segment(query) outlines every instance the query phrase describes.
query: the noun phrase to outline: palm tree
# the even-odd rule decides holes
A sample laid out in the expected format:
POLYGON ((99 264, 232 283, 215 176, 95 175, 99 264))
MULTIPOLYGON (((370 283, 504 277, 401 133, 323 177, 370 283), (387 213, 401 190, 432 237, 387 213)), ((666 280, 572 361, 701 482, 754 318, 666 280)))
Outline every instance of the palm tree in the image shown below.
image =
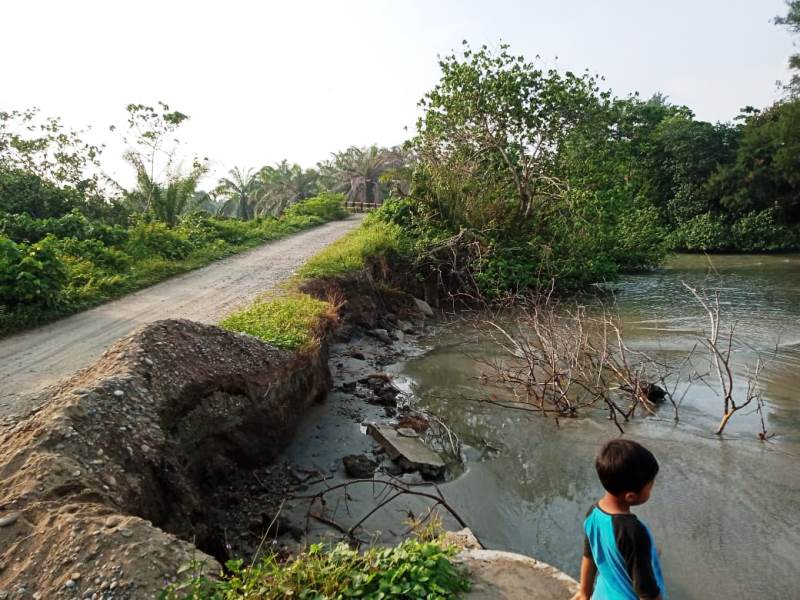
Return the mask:
POLYGON ((258 187, 257 174, 251 169, 241 169, 237 167, 229 170, 229 177, 221 177, 215 192, 224 199, 221 211, 224 214, 233 214, 244 221, 255 217, 255 204, 258 187))
POLYGON ((141 213, 149 213, 172 228, 176 225, 180 216, 186 211, 192 200, 199 179, 206 171, 205 165, 195 161, 192 171, 186 175, 175 173, 169 174, 165 183, 158 182, 153 179, 147 166, 138 153, 128 152, 125 157, 135 169, 137 178, 137 186, 132 190, 123 190, 125 197, 125 203, 134 210, 141 213))
POLYGON ((291 164, 284 160, 274 166, 267 166, 262 168, 259 174, 260 185, 256 204, 259 215, 278 215, 289 206, 294 203, 315 196, 319 191, 319 173, 314 169, 304 169, 296 164, 291 164))
POLYGON ((380 179, 382 174, 392 169, 400 167, 404 164, 404 159, 399 150, 383 148, 373 145, 365 148, 351 147, 342 152, 334 153, 329 161, 320 165, 320 172, 332 191, 345 192, 348 203, 361 202, 371 204, 381 204, 385 191, 380 179))

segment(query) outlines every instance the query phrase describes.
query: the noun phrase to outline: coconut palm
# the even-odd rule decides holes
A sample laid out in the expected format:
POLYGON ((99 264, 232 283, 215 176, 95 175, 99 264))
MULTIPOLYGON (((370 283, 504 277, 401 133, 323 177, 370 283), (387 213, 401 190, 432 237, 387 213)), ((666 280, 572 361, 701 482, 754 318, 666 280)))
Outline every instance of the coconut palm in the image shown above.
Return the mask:
POLYGON ((380 180, 382 174, 391 169, 398 168, 404 164, 403 155, 396 149, 388 149, 373 145, 365 148, 351 147, 342 152, 334 153, 330 160, 320 165, 320 171, 331 190, 345 193, 348 203, 361 202, 372 204, 381 204, 386 191, 380 180))
POLYGON ((255 204, 259 187, 258 174, 251 169, 240 169, 236 167, 229 171, 229 176, 221 178, 214 192, 223 199, 221 212, 228 215, 232 214, 244 221, 255 217, 255 204))

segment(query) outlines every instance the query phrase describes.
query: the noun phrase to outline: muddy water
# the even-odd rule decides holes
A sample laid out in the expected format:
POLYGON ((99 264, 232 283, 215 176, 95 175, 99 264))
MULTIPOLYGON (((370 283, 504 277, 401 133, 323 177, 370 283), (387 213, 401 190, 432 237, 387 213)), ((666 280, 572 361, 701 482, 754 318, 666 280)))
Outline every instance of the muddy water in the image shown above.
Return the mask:
MULTIPOLYGON (((650 523, 661 550, 670 598, 798 598, 796 578, 800 564, 800 256, 714 256, 712 270, 704 256, 678 256, 660 272, 626 277, 616 286, 617 302, 625 324, 625 334, 631 345, 677 359, 690 350, 705 325, 703 312, 681 283, 719 288, 725 312, 742 340, 735 361, 743 367, 778 346, 779 354, 767 367, 762 378, 768 431, 776 435, 766 443, 757 441, 758 415, 747 409, 734 417, 722 440, 712 434, 720 416, 720 401, 713 389, 695 384, 684 398, 677 425, 666 408, 656 416, 637 420, 627 428, 627 435, 651 447, 662 466, 651 501, 636 511, 650 523)), ((602 493, 591 464, 598 444, 616 434, 610 423, 599 414, 554 425, 553 421, 459 399, 462 392, 473 396, 479 384, 472 378, 480 371, 466 355, 490 351, 486 341, 461 328, 445 328, 429 342, 433 350, 406 364, 402 371, 418 403, 445 417, 466 443, 468 460, 465 472, 442 489, 488 545, 533 555, 577 577, 581 544, 581 521, 588 507, 602 493)))

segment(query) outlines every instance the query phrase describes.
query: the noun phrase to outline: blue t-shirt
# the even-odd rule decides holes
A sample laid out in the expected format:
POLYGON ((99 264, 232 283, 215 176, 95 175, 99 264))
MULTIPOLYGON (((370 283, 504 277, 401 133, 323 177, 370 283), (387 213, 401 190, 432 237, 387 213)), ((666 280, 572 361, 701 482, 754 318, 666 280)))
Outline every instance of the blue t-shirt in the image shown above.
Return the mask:
POLYGON ((659 559, 651 533, 645 524, 632 514, 608 514, 595 504, 587 514, 584 524, 585 539, 584 548, 584 556, 593 560, 597 568, 597 575, 592 600, 639 600, 639 598, 655 598, 660 594, 666 599, 665 589, 659 559))

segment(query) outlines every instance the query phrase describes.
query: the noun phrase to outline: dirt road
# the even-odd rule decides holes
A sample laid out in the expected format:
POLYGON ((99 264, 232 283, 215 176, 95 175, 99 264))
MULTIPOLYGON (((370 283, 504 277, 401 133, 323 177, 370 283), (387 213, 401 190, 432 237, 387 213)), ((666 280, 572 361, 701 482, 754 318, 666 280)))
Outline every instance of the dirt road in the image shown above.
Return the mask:
POLYGON ((205 323, 216 323, 227 313, 285 280, 311 256, 356 226, 360 219, 352 216, 349 220, 333 222, 251 250, 177 277, 92 309, 24 333, 0 340, 0 421, 8 422, 32 409, 34 397, 43 389, 91 363, 110 345, 144 323, 167 318, 186 318, 205 323))

